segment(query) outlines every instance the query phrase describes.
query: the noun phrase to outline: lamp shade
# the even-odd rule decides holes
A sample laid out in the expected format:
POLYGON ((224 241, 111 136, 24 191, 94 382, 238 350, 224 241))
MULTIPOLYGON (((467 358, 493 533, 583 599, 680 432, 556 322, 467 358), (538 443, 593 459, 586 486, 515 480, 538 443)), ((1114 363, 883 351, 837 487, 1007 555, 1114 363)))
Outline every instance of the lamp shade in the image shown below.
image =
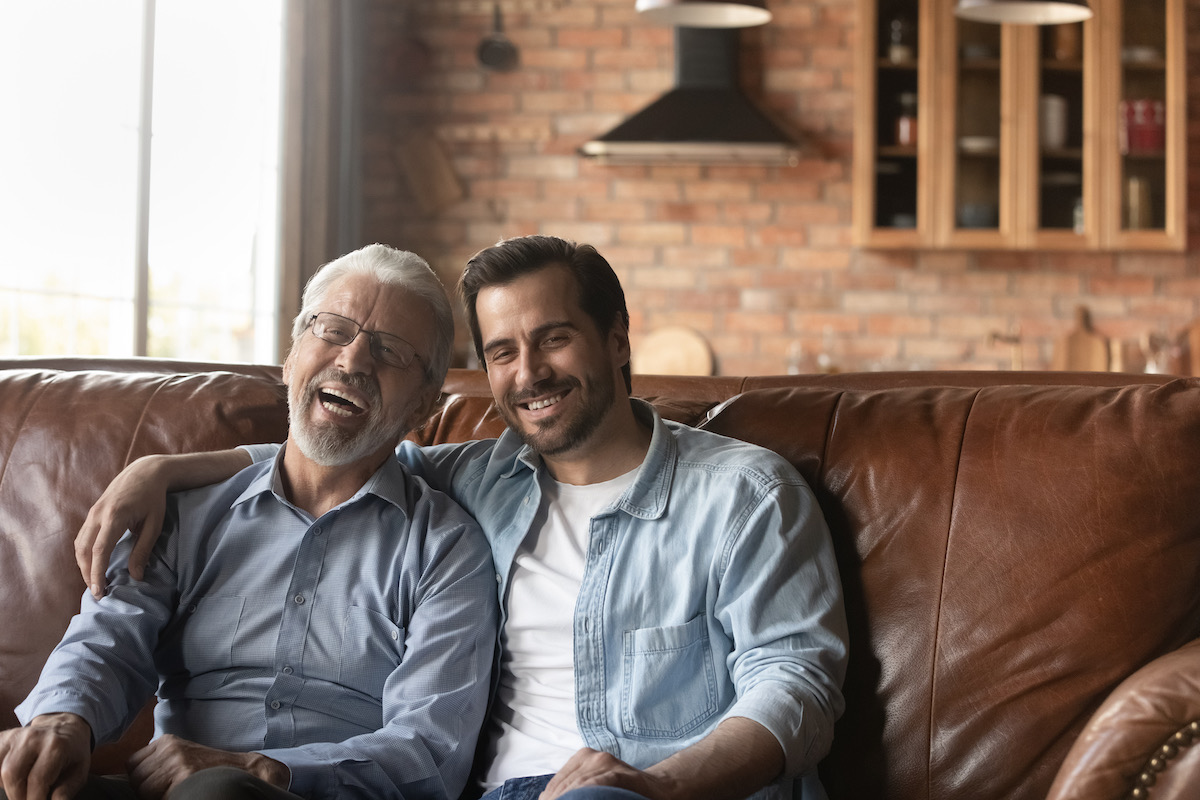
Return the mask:
POLYGON ((766 9, 766 0, 637 0, 636 10, 655 22, 674 26, 702 28, 735 28, 755 26, 767 23, 772 17, 771 12, 766 9))
POLYGON ((958 0, 955 13, 958 17, 979 22, 1048 25, 1072 23, 1091 18, 1092 12, 1086 0, 958 0))

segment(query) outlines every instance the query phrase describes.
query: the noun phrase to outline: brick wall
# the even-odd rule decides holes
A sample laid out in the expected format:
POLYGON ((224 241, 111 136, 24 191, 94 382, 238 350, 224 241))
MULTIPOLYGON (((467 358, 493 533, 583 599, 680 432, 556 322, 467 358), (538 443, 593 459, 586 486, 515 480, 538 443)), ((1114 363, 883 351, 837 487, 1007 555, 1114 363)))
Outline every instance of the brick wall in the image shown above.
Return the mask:
MULTIPOLYGON (((1018 355, 1026 369, 1049 366, 1054 340, 1071 329, 1076 305, 1087 304, 1101 333, 1132 342, 1149 331, 1176 331, 1200 316, 1200 255, 861 251, 851 247, 851 156, 856 0, 771 0, 772 23, 742 33, 743 77, 752 95, 805 138, 805 155, 799 166, 603 166, 576 156, 576 147, 648 103, 672 83, 672 31, 639 20, 632 0, 501 0, 506 35, 520 48, 521 64, 513 73, 488 72, 477 66, 476 47, 491 27, 492 3, 475 0, 372 0, 367 4, 364 238, 412 249, 428 258, 451 286, 470 254, 504 236, 550 233, 595 244, 620 274, 630 305, 634 348, 646 332, 665 325, 687 324, 709 339, 721 374, 784 373, 790 354, 829 347, 840 368, 1008 368, 1018 355), (990 339, 1020 329, 1020 348, 990 339)), ((1189 0, 1189 75, 1200 75, 1200 0, 1189 0)), ((1200 76, 1189 87, 1189 151, 1200 155, 1200 76)), ((1194 199, 1188 225, 1195 241, 1200 218, 1194 199)), ((1193 198, 1200 168, 1190 167, 1189 183, 1193 198)))

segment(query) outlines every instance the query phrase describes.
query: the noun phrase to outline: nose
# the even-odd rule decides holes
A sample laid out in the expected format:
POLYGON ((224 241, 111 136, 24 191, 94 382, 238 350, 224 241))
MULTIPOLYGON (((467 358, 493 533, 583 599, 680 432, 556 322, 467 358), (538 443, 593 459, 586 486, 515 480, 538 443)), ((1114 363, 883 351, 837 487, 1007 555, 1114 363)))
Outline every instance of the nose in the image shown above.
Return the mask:
POLYGON ((526 387, 532 387, 551 375, 550 366, 536 347, 522 348, 517 360, 517 371, 516 376, 519 386, 526 387))
POLYGON ((375 366, 375 361, 370 349, 370 336, 366 332, 360 331, 350 343, 337 349, 335 364, 345 372, 353 374, 373 374, 375 366))

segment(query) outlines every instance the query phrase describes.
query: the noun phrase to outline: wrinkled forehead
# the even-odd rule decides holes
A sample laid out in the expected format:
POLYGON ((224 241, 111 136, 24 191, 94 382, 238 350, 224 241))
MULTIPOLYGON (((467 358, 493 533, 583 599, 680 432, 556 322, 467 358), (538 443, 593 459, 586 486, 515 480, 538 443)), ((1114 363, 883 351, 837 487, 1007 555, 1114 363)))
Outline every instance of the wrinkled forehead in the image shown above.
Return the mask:
POLYGON ((434 316, 428 302, 412 291, 400 286, 381 283, 372 277, 363 275, 351 275, 336 281, 318 302, 315 311, 331 312, 351 319, 365 329, 398 336, 414 345, 424 358, 428 355, 433 345, 434 327, 434 316))

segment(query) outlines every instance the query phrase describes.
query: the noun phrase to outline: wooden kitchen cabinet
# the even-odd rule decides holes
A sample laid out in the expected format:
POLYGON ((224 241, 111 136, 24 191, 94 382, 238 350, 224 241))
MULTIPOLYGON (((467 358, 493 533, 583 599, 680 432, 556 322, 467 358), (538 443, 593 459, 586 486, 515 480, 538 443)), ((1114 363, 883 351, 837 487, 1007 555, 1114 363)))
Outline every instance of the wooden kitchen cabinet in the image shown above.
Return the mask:
POLYGON ((1182 250, 1186 242, 1186 86, 1183 0, 1091 0, 1093 19, 1067 26, 995 25, 956 19, 953 0, 860 0, 859 86, 855 112, 854 236, 859 246, 889 248, 1089 250, 1182 250))

